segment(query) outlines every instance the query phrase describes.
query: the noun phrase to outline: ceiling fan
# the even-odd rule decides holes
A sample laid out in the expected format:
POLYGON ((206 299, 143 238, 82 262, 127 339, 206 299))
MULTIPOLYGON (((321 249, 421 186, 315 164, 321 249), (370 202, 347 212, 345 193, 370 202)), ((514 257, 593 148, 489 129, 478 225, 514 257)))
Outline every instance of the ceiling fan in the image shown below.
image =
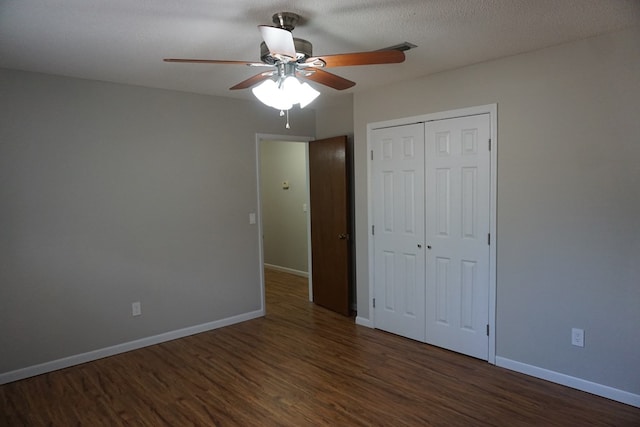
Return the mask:
POLYGON ((253 92, 263 103, 279 110, 289 110, 296 103, 302 108, 318 96, 319 92, 306 83, 300 83, 296 78, 306 79, 339 90, 344 90, 354 86, 354 82, 324 70, 333 67, 399 63, 405 61, 404 49, 394 47, 376 51, 316 56, 312 56, 312 44, 306 40, 293 37, 292 32, 300 18, 297 14, 289 12, 281 12, 273 15, 272 20, 276 26, 258 25, 263 41, 260 46, 261 62, 229 60, 165 58, 166 62, 244 65, 268 69, 231 87, 230 90, 253 88, 253 92))

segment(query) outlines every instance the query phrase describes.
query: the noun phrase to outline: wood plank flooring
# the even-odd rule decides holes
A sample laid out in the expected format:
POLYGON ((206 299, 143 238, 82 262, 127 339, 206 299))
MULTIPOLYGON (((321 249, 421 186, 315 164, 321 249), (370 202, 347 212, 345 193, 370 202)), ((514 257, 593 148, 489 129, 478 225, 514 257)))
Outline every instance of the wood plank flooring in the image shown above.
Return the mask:
POLYGON ((32 378, 0 386, 0 426, 125 426, 296 426, 319 425, 346 426, 529 426, 640 426, 640 409, 502 369, 481 361, 382 332, 355 325, 352 320, 308 303, 306 279, 267 269, 267 315, 263 318, 130 352, 32 378))

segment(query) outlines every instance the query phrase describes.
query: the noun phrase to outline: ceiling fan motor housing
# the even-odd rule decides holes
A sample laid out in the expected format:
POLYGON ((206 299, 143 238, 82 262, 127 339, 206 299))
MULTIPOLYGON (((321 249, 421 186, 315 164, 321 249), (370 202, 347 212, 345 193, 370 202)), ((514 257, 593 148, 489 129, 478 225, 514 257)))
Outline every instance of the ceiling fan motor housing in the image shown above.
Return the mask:
MULTIPOLYGON (((293 39, 296 52, 297 56, 296 62, 304 62, 308 58, 312 56, 312 45, 309 41, 302 39, 293 37, 293 39)), ((276 63, 277 59, 272 56, 265 42, 261 42, 260 47, 260 57, 263 62, 272 65, 276 63)))
POLYGON ((290 12, 280 12, 272 15, 272 22, 277 25, 281 28, 291 31, 295 28, 298 23, 300 19, 300 16, 294 13, 290 12))

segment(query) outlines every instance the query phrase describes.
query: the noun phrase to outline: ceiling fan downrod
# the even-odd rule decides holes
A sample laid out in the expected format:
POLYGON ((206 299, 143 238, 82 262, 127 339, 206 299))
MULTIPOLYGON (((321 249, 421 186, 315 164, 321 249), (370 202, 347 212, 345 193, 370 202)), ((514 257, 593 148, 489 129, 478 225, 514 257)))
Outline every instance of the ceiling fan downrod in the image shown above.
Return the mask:
POLYGON ((282 83, 287 77, 291 76, 295 77, 296 68, 295 63, 282 62, 277 64, 276 64, 278 76, 278 86, 281 87, 282 83))

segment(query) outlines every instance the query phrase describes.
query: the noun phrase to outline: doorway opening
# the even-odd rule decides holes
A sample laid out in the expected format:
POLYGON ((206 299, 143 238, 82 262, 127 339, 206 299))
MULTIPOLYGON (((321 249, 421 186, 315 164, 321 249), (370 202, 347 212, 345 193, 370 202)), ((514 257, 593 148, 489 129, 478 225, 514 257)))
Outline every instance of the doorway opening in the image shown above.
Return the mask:
POLYGON ((261 280, 263 303, 265 294, 264 266, 307 277, 308 282, 309 301, 346 316, 351 316, 352 270, 350 191, 350 160, 347 135, 317 140, 306 137, 286 137, 270 135, 257 135, 258 201, 259 221, 261 280))
POLYGON ((308 143, 313 137, 301 136, 269 135, 260 134, 256 137, 257 151, 259 228, 260 239, 261 281, 263 303, 265 292, 264 268, 301 276, 308 280, 308 300, 312 300, 312 291, 311 269, 312 263, 309 199, 308 143))

